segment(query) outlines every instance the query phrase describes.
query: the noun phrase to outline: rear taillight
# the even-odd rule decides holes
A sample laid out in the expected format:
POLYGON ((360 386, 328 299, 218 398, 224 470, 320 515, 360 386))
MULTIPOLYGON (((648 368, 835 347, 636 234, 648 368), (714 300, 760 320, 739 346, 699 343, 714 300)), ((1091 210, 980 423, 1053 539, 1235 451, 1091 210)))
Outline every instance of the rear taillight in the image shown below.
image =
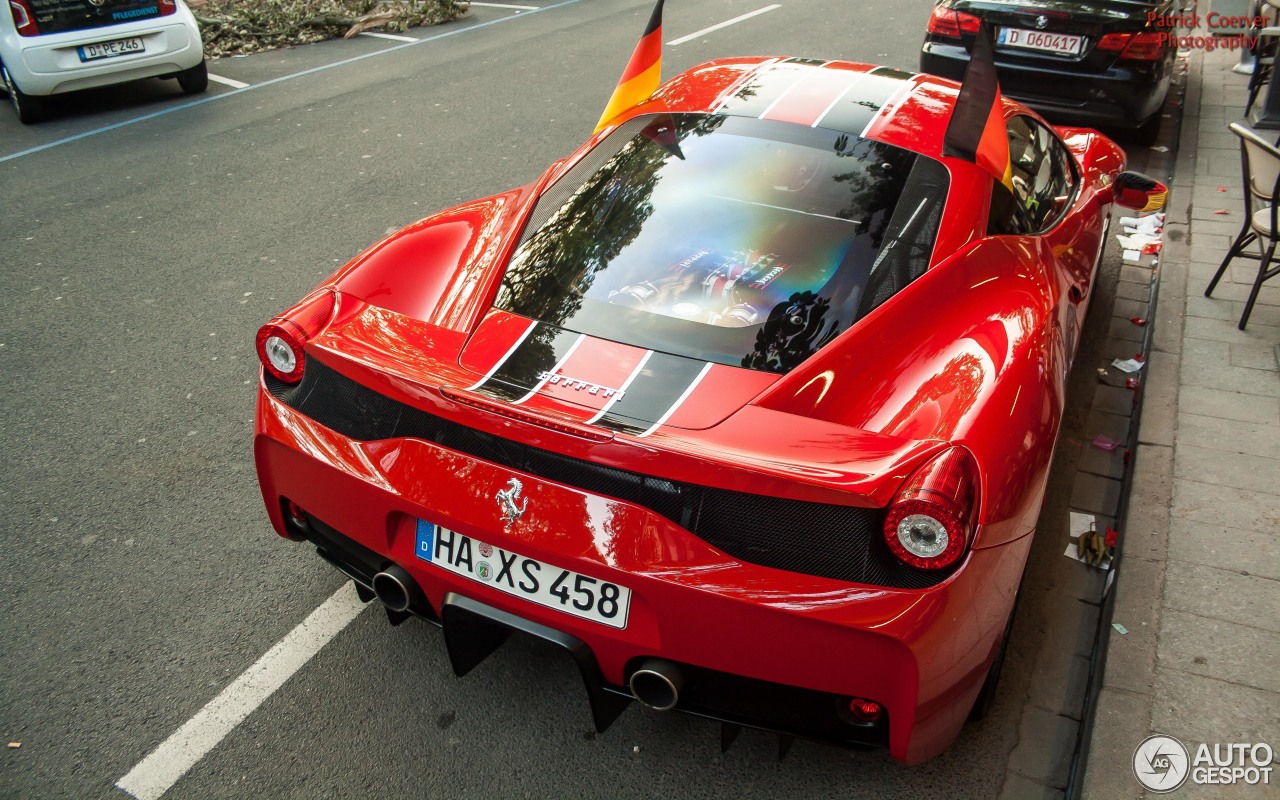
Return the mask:
POLYGON ((1094 47, 1104 52, 1119 52, 1119 59, 1147 61, 1158 60, 1164 55, 1166 43, 1166 34, 1159 32, 1149 31, 1135 34, 1119 33, 1105 34, 1094 47))
POLYGON ((940 6, 935 6, 931 14, 927 29, 929 33, 951 38, 959 39, 963 33, 976 33, 980 27, 981 20, 973 15, 940 6))
POLYGON ((914 473, 899 491, 890 506, 884 529, 885 539, 894 555, 908 565, 923 569, 937 570, 952 566, 966 551, 971 541, 977 504, 976 470, 971 456, 962 448, 954 447, 936 457, 914 473))
POLYGON ((1103 36, 1094 47, 1098 50, 1112 52, 1118 52, 1123 51, 1132 35, 1125 33, 1110 33, 1103 36))
POLYGON ((39 34, 39 30, 26 0, 9 0, 10 11, 17 31, 21 36, 33 36, 39 34))
POLYGON ((321 290, 310 295, 292 308, 267 323, 258 331, 256 339, 256 352, 265 369, 276 378, 287 383, 296 383, 301 380, 305 366, 304 345, 321 332, 331 320, 335 306, 335 294, 330 290, 321 290))
POLYGON ((175 13, 177 9, 177 4, 176 0, 159 0, 158 9, 159 7, 159 15, 163 16, 175 13))
POLYGON ((1152 61, 1160 59, 1165 51, 1166 39, 1165 34, 1157 32, 1143 32, 1134 35, 1120 56, 1123 59, 1128 59, 1146 61, 1152 61))

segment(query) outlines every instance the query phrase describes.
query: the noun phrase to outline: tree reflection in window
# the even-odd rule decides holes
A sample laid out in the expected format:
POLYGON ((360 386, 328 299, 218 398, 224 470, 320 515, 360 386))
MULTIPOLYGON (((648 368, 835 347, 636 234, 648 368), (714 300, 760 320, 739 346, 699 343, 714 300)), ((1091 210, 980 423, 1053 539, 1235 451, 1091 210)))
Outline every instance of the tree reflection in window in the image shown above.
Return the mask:
POLYGON ((941 210, 947 187, 944 167, 909 151, 847 133, 754 118, 698 114, 662 114, 625 123, 541 196, 505 273, 496 302, 497 307, 589 335, 694 358, 779 373, 790 370, 924 271, 940 214, 901 208, 900 200, 922 171, 932 175, 926 189, 936 212, 941 210))

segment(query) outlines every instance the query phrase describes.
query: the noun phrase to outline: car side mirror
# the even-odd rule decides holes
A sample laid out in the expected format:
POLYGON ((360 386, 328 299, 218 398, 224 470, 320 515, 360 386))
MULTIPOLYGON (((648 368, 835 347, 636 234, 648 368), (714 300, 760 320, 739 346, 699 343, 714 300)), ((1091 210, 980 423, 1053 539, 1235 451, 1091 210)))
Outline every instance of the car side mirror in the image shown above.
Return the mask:
POLYGON ((1142 212, 1154 211, 1164 206, 1167 198, 1168 190, 1164 184, 1141 173, 1130 171, 1125 171, 1116 176, 1111 185, 1112 199, 1120 206, 1142 212))

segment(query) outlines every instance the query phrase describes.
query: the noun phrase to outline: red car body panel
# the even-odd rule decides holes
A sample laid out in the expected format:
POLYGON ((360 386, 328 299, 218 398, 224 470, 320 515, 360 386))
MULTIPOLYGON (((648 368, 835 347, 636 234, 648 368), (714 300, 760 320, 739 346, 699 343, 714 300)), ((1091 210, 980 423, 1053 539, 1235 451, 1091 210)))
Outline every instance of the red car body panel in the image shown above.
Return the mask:
MULTIPOLYGON (((1015 598, 1041 504, 1064 404, 1066 379, 1086 312, 1110 209, 1107 181, 1123 168, 1123 152, 1097 133, 1062 129, 1080 172, 1080 186, 1062 223, 1040 237, 985 237, 990 177, 970 163, 941 155, 943 134, 958 90, 953 82, 842 62, 801 66, 757 58, 720 60, 691 69, 605 129, 529 186, 450 209, 395 233, 356 258, 322 284, 337 296, 333 319, 305 346, 309 358, 397 403, 502 439, 587 462, 700 486, 837 506, 884 509, 914 470, 952 445, 966 449, 977 463, 979 505, 975 538, 960 566, 943 581, 921 589, 875 587, 762 566, 729 555, 650 508, 519 472, 529 509, 514 532, 497 519, 493 493, 516 474, 512 469, 413 436, 361 441, 326 427, 277 398, 265 378, 258 391, 254 450, 262 492, 275 530, 293 538, 284 510, 286 500, 412 575, 436 610, 452 592, 575 636, 590 647, 609 686, 622 687, 636 658, 652 655, 721 672, 848 697, 872 698, 888 712, 888 748, 895 759, 915 764, 940 753, 958 734, 995 656, 1015 598), (483 396, 483 386, 534 322, 491 306, 503 271, 537 197, 615 128, 637 114, 722 111, 750 81, 793 81, 762 117, 807 126, 829 118, 862 82, 874 82, 885 103, 865 120, 861 135, 938 159, 950 174, 949 199, 939 224, 928 271, 785 376, 713 364, 664 419, 640 435, 592 428, 594 421, 644 357, 645 349, 584 335, 571 355, 508 409, 483 396), (540 561, 625 586, 633 592, 626 628, 616 629, 523 600, 415 558, 414 530, 419 518, 540 561)), ((1005 115, 1031 113, 1007 101, 1005 115)))

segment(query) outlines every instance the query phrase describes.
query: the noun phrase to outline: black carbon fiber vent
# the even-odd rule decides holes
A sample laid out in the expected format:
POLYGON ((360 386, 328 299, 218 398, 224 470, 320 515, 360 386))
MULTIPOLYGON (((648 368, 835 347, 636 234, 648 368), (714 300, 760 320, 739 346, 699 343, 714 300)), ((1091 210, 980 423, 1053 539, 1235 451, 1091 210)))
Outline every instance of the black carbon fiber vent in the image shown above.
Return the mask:
POLYGON ((393 400, 310 358, 302 382, 292 387, 267 375, 266 387, 273 396, 313 420, 345 436, 364 441, 404 437, 419 438, 494 463, 586 491, 643 506, 681 526, 732 557, 748 563, 849 582, 896 588, 923 589, 940 583, 950 572, 927 572, 908 567, 892 556, 879 534, 883 510, 824 504, 744 493, 663 479, 571 458, 466 427, 393 400))

